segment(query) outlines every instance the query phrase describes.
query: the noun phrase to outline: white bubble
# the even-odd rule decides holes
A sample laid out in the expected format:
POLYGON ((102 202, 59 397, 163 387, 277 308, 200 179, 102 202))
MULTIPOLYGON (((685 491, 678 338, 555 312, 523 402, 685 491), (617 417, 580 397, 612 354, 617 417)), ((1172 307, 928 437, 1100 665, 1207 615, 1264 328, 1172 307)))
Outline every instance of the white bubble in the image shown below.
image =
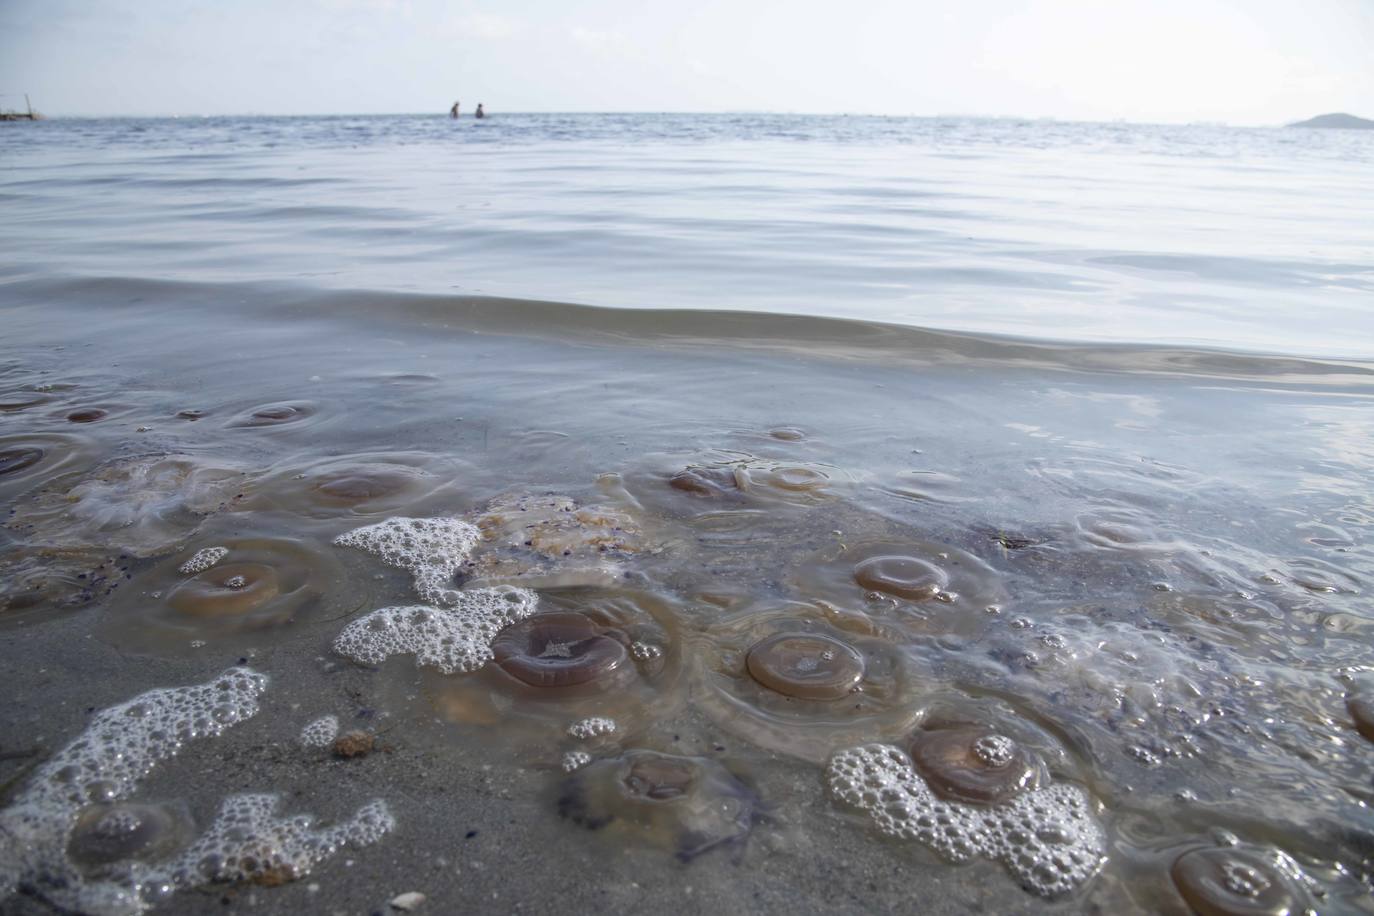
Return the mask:
POLYGON ((258 701, 268 679, 248 668, 232 668, 206 684, 153 690, 95 714, 86 730, 37 769, 9 807, 0 812, 0 902, 22 887, 58 909, 107 916, 135 916, 179 890, 214 881, 257 879, 269 884, 297 878, 345 844, 362 845, 376 841, 395 824, 383 801, 371 801, 345 822, 317 829, 307 816, 276 817, 276 795, 239 795, 226 799, 215 822, 185 848, 154 862, 131 859, 105 863, 95 872, 80 867, 67 855, 67 838, 78 816, 92 801, 107 802, 127 797, 158 762, 177 755, 191 739, 215 736, 258 712, 258 701))
POLYGON ((491 643, 501 629, 532 614, 539 599, 531 590, 505 586, 454 592, 449 607, 409 606, 382 608, 350 622, 336 638, 333 648, 341 654, 363 664, 379 665, 392 655, 414 654, 418 666, 431 666, 446 674, 477 670, 492 658, 491 643))
POLYGON ((893 746, 873 744, 837 752, 826 768, 830 789, 840 800, 866 811, 880 831, 890 836, 920 842, 952 862, 962 862, 978 856, 1001 861, 1025 889, 1046 897, 1067 893, 1096 874, 1104 863, 1105 835, 1092 815, 1088 798, 1080 788, 1060 783, 1027 792, 1004 804, 986 808, 939 798, 916 772, 906 754, 893 746))
POLYGON ((617 726, 614 720, 604 717, 589 717, 578 721, 569 726, 567 732, 571 737, 581 740, 610 734, 616 731, 617 726))
POLYGON ((573 750, 565 753, 562 758, 562 767, 564 771, 570 773, 575 771, 590 763, 593 759, 591 755, 585 751, 579 750, 573 750))
POLYGON ((459 603, 461 592, 453 586, 454 576, 480 539, 480 533, 477 527, 461 520, 452 518, 415 518, 395 517, 339 535, 334 540, 334 545, 358 548, 375 555, 390 565, 405 569, 412 573, 416 590, 421 599, 433 605, 449 606, 459 603))
POLYGON ((300 736, 300 741, 305 747, 320 748, 330 745, 336 738, 340 727, 338 718, 333 715, 326 715, 307 724, 302 730, 300 736))
POLYGON ((229 553, 229 549, 221 546, 216 546, 199 549, 187 562, 178 568, 180 573, 189 575, 199 573, 214 566, 229 553))

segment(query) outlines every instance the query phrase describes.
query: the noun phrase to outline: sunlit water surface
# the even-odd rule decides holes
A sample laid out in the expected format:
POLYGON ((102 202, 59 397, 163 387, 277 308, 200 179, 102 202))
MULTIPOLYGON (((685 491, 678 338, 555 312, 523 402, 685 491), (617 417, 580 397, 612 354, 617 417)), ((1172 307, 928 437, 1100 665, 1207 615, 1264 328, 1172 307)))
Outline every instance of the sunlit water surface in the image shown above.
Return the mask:
MULTIPOLYGON (((158 686, 203 682, 236 662, 269 675, 263 713, 207 746, 196 746, 150 777, 138 796, 177 802, 201 828, 228 792, 282 792, 288 808, 344 817, 374 795, 390 804, 397 827, 376 846, 329 859, 307 879, 178 896, 167 912, 222 911, 221 896, 279 912, 313 908, 316 892, 348 912, 415 888, 443 910, 1186 911, 1201 906, 1187 864, 1217 852, 1228 902, 1369 910, 1374 657, 1374 139, 1347 133, 932 120, 718 116, 496 116, 483 124, 441 118, 45 122, 0 130, 0 661, 11 702, 0 713, 0 764, 11 796, 50 754, 80 734, 89 713, 158 686), (1051 900, 1026 890, 1013 864, 981 857, 953 866, 926 847, 882 836, 873 819, 828 788, 825 765, 838 750, 878 741, 920 757, 928 737, 974 726, 1014 739, 1040 784, 1080 786, 1104 835, 1103 864, 1093 877, 1051 900), (526 584, 539 592, 540 614, 595 646, 600 670, 535 687, 505 662, 451 675, 416 667, 412 656, 361 666, 333 650, 335 637, 368 611, 417 602, 409 574, 330 541, 342 532, 393 516, 457 516, 479 524, 489 546, 451 579, 460 589, 526 584), (379 735, 387 750, 354 761, 299 747, 297 734, 325 713, 379 735), (656 803, 685 795, 674 766, 693 773, 684 801, 655 807, 626 796, 618 773, 648 781, 656 803), (768 647, 805 636, 831 651, 789 667, 768 647), (611 716, 618 728, 587 740, 566 729, 587 716, 611 716), (201 547, 227 548, 224 565, 190 573, 184 562, 201 547), (582 751, 593 762, 569 776, 564 755, 582 751)), ((8 903, 42 912, 44 890, 24 885, 8 903)))

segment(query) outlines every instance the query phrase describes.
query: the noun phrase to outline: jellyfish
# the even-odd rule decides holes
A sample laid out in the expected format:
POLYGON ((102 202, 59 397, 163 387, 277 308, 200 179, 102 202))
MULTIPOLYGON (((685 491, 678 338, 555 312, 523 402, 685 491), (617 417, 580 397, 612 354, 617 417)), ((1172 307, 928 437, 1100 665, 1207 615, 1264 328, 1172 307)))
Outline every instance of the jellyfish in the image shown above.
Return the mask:
POLYGON ((856 649, 836 639, 819 634, 781 633, 758 642, 748 651, 746 664, 749 674, 759 683, 781 694, 802 699, 837 699, 847 695, 856 689, 864 676, 865 668, 863 657, 856 649))
POLYGON ((632 750, 619 757, 597 760, 576 771, 565 783, 558 802, 559 815, 592 831, 606 828, 623 833, 627 842, 646 843, 670 851, 684 863, 714 849, 744 842, 760 810, 758 796, 722 764, 707 758, 670 755, 648 750, 632 750))
POLYGON ((936 729, 917 733, 910 746, 911 757, 916 769, 934 791, 942 796, 974 804, 989 805, 1000 804, 1036 787, 1042 779, 1042 765, 1036 756, 1013 739, 987 727, 974 725, 936 729))
POLYGON ((948 576, 941 568, 930 562, 915 557, 886 555, 870 557, 854 567, 854 580, 865 589, 913 601, 924 601, 938 596, 948 585, 948 576))
POLYGON ((1180 855, 1169 872, 1179 893, 1200 916, 1282 916, 1308 911, 1308 895, 1301 884, 1301 870, 1288 856, 1276 850, 1244 845, 1193 849, 1180 855))
POLYGON ((121 802, 92 805, 79 814, 68 838, 67 854, 78 866, 97 867, 132 859, 147 861, 163 858, 185 846, 191 838, 194 826, 184 806, 175 805, 121 802))

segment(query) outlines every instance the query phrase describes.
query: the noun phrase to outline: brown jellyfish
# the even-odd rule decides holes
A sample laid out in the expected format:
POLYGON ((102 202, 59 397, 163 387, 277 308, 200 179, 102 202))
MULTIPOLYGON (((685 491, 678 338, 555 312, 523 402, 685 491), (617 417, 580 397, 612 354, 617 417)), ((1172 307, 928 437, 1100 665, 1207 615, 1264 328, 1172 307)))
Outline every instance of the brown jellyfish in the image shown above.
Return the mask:
POLYGON ((647 843, 670 851, 684 863, 711 850, 744 841, 760 811, 757 795, 720 763, 706 758, 670 755, 646 750, 632 750, 617 758, 596 760, 574 773, 565 784, 557 805, 560 816, 591 830, 609 829, 623 833, 628 842, 647 843))
POLYGON ((1286 916, 1307 911, 1309 904, 1308 895, 1297 880, 1298 866, 1278 850, 1239 845, 1194 849, 1181 855, 1173 864, 1170 874, 1180 894, 1193 910, 1202 916, 1286 916))
POLYGON ((193 617, 219 618, 224 617, 241 617, 252 613, 280 596, 282 591, 277 571, 272 566, 259 563, 233 563, 216 566, 200 573, 176 586, 167 597, 167 604, 178 613, 193 617))
POLYGON ((70 422, 77 423, 91 423, 105 418, 108 414, 106 410, 98 408, 82 408, 71 412, 66 415, 66 419, 70 422))
POLYGON ((210 542, 222 546, 224 558, 207 568, 187 560, 198 552, 187 549, 143 573, 116 595, 101 630, 111 641, 144 650, 177 650, 189 641, 202 643, 292 624, 305 619, 335 616, 354 610, 363 599, 348 586, 349 576, 333 553, 307 540, 264 538, 227 538, 210 542))
POLYGON ((1011 738, 985 726, 958 726, 918 732, 910 746, 911 759, 919 773, 937 794, 969 803, 988 805, 999 804, 1037 786, 1042 779, 1042 765, 1033 753, 1011 738))
POLYGON ((98 867, 129 860, 150 861, 163 858, 185 846, 193 836, 193 826, 188 811, 181 805, 135 803, 94 804, 80 813, 71 829, 67 844, 67 852, 72 861, 82 867, 98 867))
POLYGON ((795 427, 776 427, 768 430, 768 434, 773 438, 782 441, 799 441, 805 438, 806 434, 802 429, 795 427))
POLYGON ((497 664, 506 674, 533 688, 567 691, 605 691, 624 683, 626 675, 633 675, 625 634, 602 625, 579 613, 555 613, 536 615, 505 628, 492 643, 492 651, 497 664))
POLYGON ((34 466, 43 459, 45 452, 40 446, 19 446, 0 449, 0 476, 20 472, 34 466))
POLYGON ((749 610, 720 621, 702 633, 694 669, 700 687, 692 692, 694 704, 720 727, 759 746, 815 762, 825 761, 837 748, 884 737, 895 740, 911 731, 926 712, 916 693, 911 660, 887 638, 886 631, 859 613, 840 612, 822 605, 790 603, 749 610))
POLYGON ((673 488, 697 496, 712 497, 738 491, 739 485, 735 470, 729 467, 705 467, 689 466, 671 477, 668 484, 673 488))
POLYGON ((781 633, 759 641, 748 651, 746 662, 748 672, 758 683, 783 695, 803 699, 838 699, 855 691, 865 675, 864 658, 856 649, 838 640, 824 635, 801 633, 781 633))
POLYGON ((284 402, 264 405, 238 415, 225 425, 229 428, 249 428, 274 426, 297 422, 309 417, 316 412, 315 406, 307 402, 284 402))
POLYGON ((1347 709, 1352 718, 1359 733, 1369 740, 1374 741, 1374 698, 1363 695, 1349 697, 1347 704, 1347 709))
POLYGON ((771 486, 794 492, 810 492, 819 490, 825 487, 829 481, 828 475, 814 469, 802 466, 781 466, 773 469, 767 473, 765 479, 771 486))
POLYGON ((855 582, 868 591, 878 592, 912 601, 924 601, 937 597, 949 584, 948 575, 938 566, 925 560, 909 556, 886 555, 870 557, 856 565, 853 573, 855 582))

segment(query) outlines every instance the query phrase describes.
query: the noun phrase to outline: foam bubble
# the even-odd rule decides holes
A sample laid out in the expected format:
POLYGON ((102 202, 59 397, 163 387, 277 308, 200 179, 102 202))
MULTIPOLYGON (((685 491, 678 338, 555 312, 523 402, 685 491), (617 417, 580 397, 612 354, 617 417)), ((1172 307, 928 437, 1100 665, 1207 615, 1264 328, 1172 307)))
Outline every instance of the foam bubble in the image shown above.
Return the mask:
POLYGON ((1000 860, 1026 889, 1046 898, 1069 892, 1096 874, 1104 862, 1105 835, 1092 815, 1089 797, 1079 788, 1061 783, 1030 791, 1005 804, 989 807, 969 805, 940 798, 930 789, 901 750, 887 745, 872 744, 839 751, 831 760, 826 772, 830 789, 840 800, 866 811, 883 834, 920 842, 950 861, 963 862, 977 856, 1000 860))
POLYGON ((301 731, 300 740, 305 747, 320 748, 326 747, 333 743, 339 731, 340 725, 338 718, 333 715, 326 715, 307 724, 301 731))
POLYGON ((419 667, 430 666, 445 674, 474 671, 493 658, 491 645, 500 630, 532 614, 539 599, 531 590, 505 586, 491 588, 462 591, 452 590, 449 607, 442 608, 422 605, 382 608, 349 623, 335 640, 334 647, 340 654, 364 664, 379 665, 392 655, 413 654, 419 667))
POLYGON ((255 714, 267 678, 247 668, 232 668, 206 684, 153 690, 95 714, 85 731, 41 766, 8 808, 0 812, 0 902, 20 888, 60 909, 106 916, 135 916, 178 890, 213 881, 253 880, 268 886, 297 878, 345 844, 363 845, 375 841, 395 823, 383 802, 374 800, 344 822, 317 830, 306 816, 276 817, 276 795, 242 795, 229 797, 206 832, 178 851, 176 829, 163 830, 167 844, 139 844, 122 835, 102 845, 97 856, 71 854, 68 835, 94 812, 119 815, 109 829, 135 828, 160 808, 146 805, 108 806, 133 792, 137 784, 158 762, 176 755, 191 739, 214 736, 255 714))
POLYGON ((574 750, 565 753, 562 758, 562 767, 564 772, 571 773, 585 766, 591 762, 593 758, 588 752, 581 750, 574 750))
POLYGON ((480 538, 480 531, 473 525, 455 518, 418 518, 395 517, 345 533, 335 538, 334 545, 361 549, 377 556, 390 565, 408 570, 413 574, 416 591, 423 600, 431 604, 445 606, 462 606, 464 593, 451 586, 455 575, 480 538))
POLYGON ((278 817, 275 813, 281 798, 268 794, 237 795, 226 799, 213 825, 176 860, 158 869, 158 876, 181 888, 211 882, 235 882, 249 880, 270 886, 295 880, 310 872, 314 866, 346 845, 365 846, 376 842, 394 827, 395 821, 384 801, 375 800, 366 804, 349 819, 327 827, 315 828, 309 816, 278 817))
POLYGON ((220 546, 201 548, 188 560, 178 568, 179 572, 189 575, 199 573, 214 566, 229 553, 228 548, 220 546))
POLYGON ((579 740, 585 740, 614 733, 617 727, 616 723, 613 719, 597 716, 582 719, 569 726, 567 730, 568 735, 579 740))

